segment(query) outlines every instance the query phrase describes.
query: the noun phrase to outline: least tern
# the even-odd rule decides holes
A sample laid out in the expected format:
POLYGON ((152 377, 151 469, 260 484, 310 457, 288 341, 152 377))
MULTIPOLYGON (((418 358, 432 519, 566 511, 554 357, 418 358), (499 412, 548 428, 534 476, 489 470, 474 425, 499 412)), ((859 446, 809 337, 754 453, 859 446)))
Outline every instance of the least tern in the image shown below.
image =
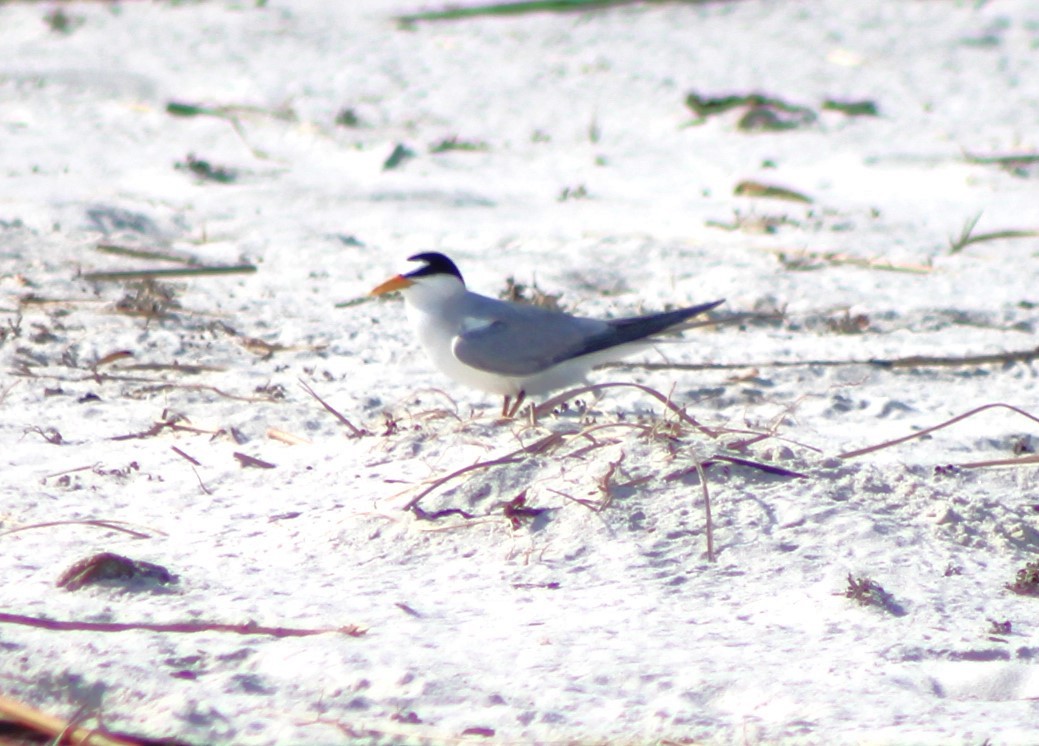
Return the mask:
POLYGON ((371 291, 374 296, 400 289, 405 300, 407 314, 419 341, 435 365, 449 377, 462 384, 504 396, 502 415, 513 418, 527 395, 538 395, 582 381, 593 366, 629 355, 646 346, 656 334, 674 330, 684 322, 721 304, 722 300, 651 315, 607 320, 579 317, 535 306, 498 300, 468 291, 456 264, 443 254, 432 252, 413 255, 408 260, 423 263, 415 270, 394 276, 371 291))

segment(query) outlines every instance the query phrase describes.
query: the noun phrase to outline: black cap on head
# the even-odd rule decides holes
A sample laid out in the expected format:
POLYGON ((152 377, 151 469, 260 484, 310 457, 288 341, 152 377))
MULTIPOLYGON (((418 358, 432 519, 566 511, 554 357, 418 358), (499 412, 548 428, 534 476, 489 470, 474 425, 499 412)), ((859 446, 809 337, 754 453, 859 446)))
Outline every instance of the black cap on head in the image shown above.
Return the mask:
POLYGON ((435 252, 427 252, 410 256, 408 261, 416 261, 423 262, 424 266, 403 275, 407 277, 423 277, 443 274, 454 276, 464 283, 462 276, 454 262, 443 254, 435 252))

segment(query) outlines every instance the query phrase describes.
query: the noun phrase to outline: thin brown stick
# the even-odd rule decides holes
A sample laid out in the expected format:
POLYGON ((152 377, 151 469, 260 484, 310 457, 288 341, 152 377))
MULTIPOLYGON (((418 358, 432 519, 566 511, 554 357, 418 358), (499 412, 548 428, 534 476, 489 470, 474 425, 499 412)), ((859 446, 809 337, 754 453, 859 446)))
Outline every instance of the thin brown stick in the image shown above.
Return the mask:
POLYGON ((444 484, 456 478, 472 471, 522 461, 520 457, 512 454, 487 461, 476 462, 437 479, 408 502, 402 509, 406 510, 413 510, 421 500, 444 484))
POLYGON ((175 363, 141 363, 119 366, 119 370, 162 371, 168 371, 190 375, 198 375, 208 372, 225 372, 229 369, 225 366, 212 366, 191 364, 175 363))
POLYGON ((212 492, 205 484, 198 473, 197 469, 193 466, 191 466, 192 470, 195 475, 199 485, 200 489, 204 494, 209 495, 213 494, 212 492))
MULTIPOLYGON (((416 507, 421 500, 444 484, 460 476, 476 470, 523 461, 524 457, 543 453, 563 442, 564 436, 574 433, 551 433, 529 445, 520 448, 497 458, 485 461, 479 461, 457 470, 435 480, 407 503, 402 509, 414 512, 422 518, 431 515, 420 510, 416 507)), ((462 513, 453 509, 452 513, 462 513)))
POLYGON ((934 268, 928 265, 908 264, 897 264, 877 259, 866 258, 835 252, 812 252, 800 251, 793 253, 780 249, 770 250, 785 267, 793 269, 814 269, 824 263, 834 266, 839 266, 843 265, 875 270, 890 271, 917 274, 929 274, 934 268), (805 265, 807 261, 820 263, 815 265, 805 265))
POLYGON ((0 404, 1 406, 9 394, 20 382, 18 379, 6 387, 0 392, 0 404))
POLYGON ((1039 463, 1039 454, 1034 454, 1029 456, 1006 459, 998 459, 974 462, 955 464, 959 468, 967 469, 1025 465, 1039 463))
MULTIPOLYGON (((143 539, 152 538, 153 535, 125 527, 131 525, 123 521, 103 519, 83 519, 81 520, 68 520, 44 522, 11 529, 0 533, 0 537, 19 532, 34 529, 66 525, 87 525, 126 533, 136 538, 143 539)), ((165 532, 156 529, 148 528, 154 534, 166 536, 165 532)))
POLYGON ((0 716, 7 720, 55 739, 52 743, 73 744, 77 746, 139 746, 143 741, 130 737, 125 737, 76 725, 74 721, 68 721, 7 697, 0 695, 0 716))
POLYGON ((191 634, 209 632, 230 633, 244 635, 263 635, 277 637, 302 637, 335 632, 355 637, 365 635, 366 629, 357 625, 348 625, 336 628, 302 628, 262 626, 254 623, 234 624, 201 622, 159 623, 137 622, 128 623, 68 621, 54 620, 8 613, 0 611, 0 623, 15 624, 57 631, 80 631, 103 632, 142 631, 191 634))
POLYGON ((256 265, 245 265, 217 266, 207 266, 142 270, 95 272, 86 273, 82 276, 85 280, 94 282, 107 281, 122 281, 155 278, 185 277, 196 276, 209 276, 230 274, 253 273, 257 271, 256 265))
POLYGON ((171 446, 172 450, 190 463, 196 466, 201 466, 201 463, 196 459, 185 452, 179 448, 175 446, 171 446))
POLYGON ((166 261, 179 264, 193 266, 203 266, 192 257, 172 254, 160 251, 122 246, 113 244, 99 243, 95 247, 98 252, 118 255, 138 259, 166 261))
POLYGON ((268 438, 290 445, 304 445, 312 443, 308 439, 276 428, 268 428, 266 434, 268 438))
POLYGON ((755 469, 778 476, 806 479, 810 477, 807 475, 774 465, 743 458, 718 454, 715 454, 710 460, 724 461, 730 463, 755 469))
POLYGON ((57 472, 48 474, 44 476, 44 479, 50 479, 68 474, 89 470, 99 467, 101 462, 96 462, 93 464, 72 468, 57 472))
POLYGON ((232 455, 240 464, 243 468, 248 467, 267 469, 272 469, 277 468, 275 464, 260 459, 241 452, 234 452, 232 455))
POLYGON ((337 418, 350 431, 351 437, 361 437, 369 434, 366 430, 362 430, 353 425, 347 418, 322 399, 305 381, 299 380, 301 387, 317 401, 321 404, 323 408, 337 418))
POLYGON ((1001 353, 959 356, 912 356, 888 360, 870 360, 871 365, 888 368, 919 367, 969 366, 991 364, 1005 364, 1015 362, 1029 362, 1039 359, 1039 348, 1029 350, 1017 351, 1010 351, 1001 353))
POLYGON ((739 370, 751 368, 830 367, 873 366, 887 369, 913 367, 952 367, 1039 361, 1039 347, 1033 349, 987 354, 956 356, 932 356, 914 355, 901 358, 850 360, 817 359, 790 361, 752 361, 740 363, 658 363, 620 362, 603 364, 602 368, 626 370, 684 370, 691 371, 714 370, 739 370))
POLYGON ((202 434, 216 435, 217 431, 204 430, 187 425, 180 424, 181 420, 174 418, 158 421, 146 430, 112 437, 111 440, 118 441, 134 439, 141 439, 153 437, 157 435, 165 429, 202 434))
POLYGON ((152 391, 159 391, 167 389, 210 391, 224 398, 234 400, 254 403, 261 402, 278 402, 279 400, 272 395, 250 396, 242 396, 229 393, 211 385, 195 384, 187 384, 138 376, 119 375, 96 372, 84 377, 74 377, 51 374, 40 374, 26 368, 16 368, 11 371, 12 375, 23 378, 42 379, 73 383, 88 381, 100 383, 111 381, 152 384, 152 391))
POLYGON ((1026 153, 999 155, 983 155, 966 152, 964 155, 966 162, 983 165, 1008 165, 1035 163, 1039 163, 1039 153, 1026 153))
POLYGON ((919 438, 952 425, 989 409, 998 408, 1004 408, 1028 418, 1034 422, 1039 423, 1039 418, 1017 407, 1003 403, 991 403, 973 409, 936 425, 912 434, 864 448, 840 454, 836 457, 843 459, 850 459, 919 438))
POLYGON ((694 462, 700 481, 705 504, 705 529, 707 545, 707 557, 709 562, 713 563, 716 559, 714 548, 713 522, 710 497, 710 493, 707 484, 706 474, 702 463, 697 458, 694 462))

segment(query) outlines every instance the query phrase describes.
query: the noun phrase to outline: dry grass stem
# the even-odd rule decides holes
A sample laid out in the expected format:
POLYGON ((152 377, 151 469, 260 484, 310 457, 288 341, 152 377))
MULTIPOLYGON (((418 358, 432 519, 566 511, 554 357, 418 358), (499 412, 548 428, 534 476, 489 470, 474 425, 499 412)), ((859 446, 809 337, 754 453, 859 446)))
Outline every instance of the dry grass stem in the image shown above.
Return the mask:
POLYGON ((869 363, 876 366, 892 368, 917 367, 970 366, 988 364, 1006 364, 1014 362, 1028 362, 1039 360, 1039 347, 1028 350, 978 355, 954 356, 914 356, 885 360, 870 360, 869 363))
POLYGON ((960 252, 969 245, 994 240, 1039 237, 1039 230, 1029 229, 1008 229, 977 234, 973 232, 981 216, 980 212, 971 219, 967 220, 959 236, 954 238, 950 238, 950 253, 952 254, 960 252))
POLYGON ((624 458, 623 450, 617 460, 609 462, 605 471, 597 480, 597 486, 603 497, 597 510, 602 511, 609 507, 613 500, 612 483, 614 474, 624 458))
POLYGON ((707 548, 707 561, 712 563, 716 561, 716 557, 714 545, 713 526, 713 521, 710 495, 705 470, 701 461, 695 460, 694 464, 700 480, 701 488, 704 501, 705 523, 705 528, 707 548))
POLYGON ((212 276, 231 274, 254 273, 258 268, 254 265, 243 264, 241 265, 170 268, 139 270, 90 272, 83 275, 83 279, 94 282, 111 281, 120 281, 179 277, 212 276))
MULTIPOLYGON (((113 382, 123 382, 149 384, 144 390, 155 392, 171 389, 195 391, 206 391, 214 393, 223 398, 252 403, 267 403, 280 401, 275 397, 270 395, 248 396, 238 395, 230 393, 211 385, 195 384, 188 384, 137 376, 116 375, 112 374, 95 372, 86 376, 74 377, 51 374, 40 374, 28 368, 19 367, 12 370, 11 374, 22 378, 41 379, 70 383, 80 383, 86 381, 90 381, 98 383, 113 382)), ((175 366, 172 370, 178 370, 175 366)))
POLYGON ((337 633, 355 637, 362 636, 367 630, 359 625, 348 625, 336 628, 303 628, 263 626, 254 623, 232 624, 209 622, 154 623, 144 622, 133 622, 129 623, 64 621, 0 612, 0 623, 21 625, 57 631, 79 631, 100 632, 145 631, 189 634, 211 632, 280 637, 300 637, 331 633, 337 633))
POLYGON ((111 440, 118 441, 149 438, 157 435, 166 429, 174 431, 188 432, 198 434, 204 434, 215 436, 219 431, 201 429, 186 425, 180 424, 183 420, 178 417, 171 417, 171 418, 155 422, 151 427, 146 430, 112 437, 111 440))
POLYGON ((307 439, 302 437, 276 428, 268 428, 266 434, 268 438, 290 445, 306 445, 312 443, 307 439))
MULTIPOLYGON (((605 506, 599 501, 590 500, 582 498, 578 498, 559 490, 549 487, 545 487, 547 491, 583 506, 594 513, 600 513, 605 506)), ((607 522, 603 521, 604 526, 613 533, 607 522)))
POLYGON ((157 529, 147 528, 148 534, 141 530, 129 528, 130 524, 124 521, 105 519, 81 519, 79 520, 68 520, 44 522, 11 529, 0 533, 0 537, 28 530, 42 528, 67 525, 85 525, 103 528, 128 534, 135 538, 142 539, 153 538, 154 535, 166 536, 166 533, 157 529))
POLYGON ((64 470, 59 472, 51 473, 44 476, 44 479, 49 479, 87 470, 91 470, 99 466, 101 462, 96 462, 93 464, 87 465, 64 470))
POLYGON ((1026 153, 1003 155, 988 156, 969 153, 965 153, 965 158, 968 162, 983 165, 1010 165, 1034 163, 1039 163, 1039 153, 1026 153))
POLYGON ((276 468, 275 464, 263 460, 241 452, 234 452, 232 455, 240 464, 244 468, 250 467, 254 468, 271 469, 276 468))
POLYGON ((14 388, 22 381, 16 380, 4 388, 0 393, 0 406, 5 402, 7 397, 14 388))
POLYGON ((737 370, 763 368, 874 366, 884 368, 935 367, 951 367, 996 364, 1001 365, 1016 362, 1031 362, 1039 359, 1039 348, 988 354, 956 356, 927 356, 917 355, 898 358, 877 358, 858 360, 838 360, 816 359, 789 361, 755 361, 739 363, 677 363, 621 362, 604 364, 602 368, 629 370, 681 370, 692 371, 715 370, 737 370))
POLYGON ((199 375, 204 373, 217 372, 225 372, 229 369, 224 366, 213 366, 190 364, 176 363, 137 363, 130 365, 119 366, 119 370, 160 371, 167 371, 189 375, 199 375))
POLYGON ((133 352, 126 350, 118 350, 103 356, 96 361, 91 367, 91 369, 96 371, 96 369, 102 366, 110 364, 114 362, 128 358, 133 358, 133 352))
POLYGON ((991 403, 973 409, 936 425, 900 438, 895 439, 864 448, 839 454, 837 458, 846 459, 851 459, 916 439, 923 437, 933 432, 943 429, 987 410, 997 408, 1008 409, 1039 424, 1039 418, 1017 407, 1003 403, 991 403))
POLYGON ((317 401, 324 409, 330 413, 342 424, 349 430, 351 436, 356 438, 370 435, 369 431, 360 429, 355 426, 347 418, 326 402, 304 381, 299 380, 300 386, 317 401))
MULTIPOLYGON (((0 694, 0 715, 2 719, 16 724, 32 731, 43 734, 53 739, 51 744, 73 744, 77 746, 141 746, 148 741, 129 736, 115 734, 104 730, 87 728, 76 724, 76 720, 69 721, 49 714, 0 694)), ((31 743, 36 742, 26 739, 17 743, 31 743)))
POLYGON ((898 264, 876 259, 858 257, 837 252, 821 252, 799 251, 792 253, 781 249, 771 251, 786 269, 798 271, 815 270, 827 266, 852 266, 866 269, 916 274, 928 274, 934 270, 931 265, 898 264))
POLYGON ((774 199, 809 204, 813 202, 812 198, 804 193, 793 190, 786 187, 748 180, 739 182, 734 188, 733 195, 739 196, 774 199))
MULTIPOLYGON (((520 462, 524 459, 516 455, 514 453, 495 459, 484 461, 480 461, 457 470, 435 480, 407 503, 402 509, 414 511, 420 501, 446 483, 469 472, 501 465, 520 462)), ((461 514, 461 510, 455 512, 461 514)))
POLYGON ((724 455, 716 454, 707 461, 703 462, 704 467, 714 461, 723 461, 737 465, 744 466, 777 476, 792 478, 809 479, 807 475, 774 465, 743 458, 724 455))
POLYGON ((438 517, 442 515, 457 514, 467 518, 474 517, 460 510, 451 509, 429 513, 417 507, 419 502, 444 484, 456 478, 477 470, 523 461, 528 456, 546 453, 565 441, 564 435, 574 434, 551 433, 529 445, 522 447, 497 458, 474 463, 438 478, 431 483, 417 495, 404 505, 402 509, 411 511, 421 518, 438 517))
POLYGON ((160 251, 122 246, 113 244, 100 243, 95 247, 98 252, 138 259, 163 261, 197 267, 203 265, 191 256, 172 254, 160 251))
POLYGON ((171 446, 172 450, 195 466, 201 466, 200 462, 182 450, 175 446, 171 446))
POLYGON ((1006 459, 998 459, 974 462, 956 464, 956 467, 965 469, 1027 465, 1039 463, 1039 454, 1035 454, 1029 456, 1006 459))

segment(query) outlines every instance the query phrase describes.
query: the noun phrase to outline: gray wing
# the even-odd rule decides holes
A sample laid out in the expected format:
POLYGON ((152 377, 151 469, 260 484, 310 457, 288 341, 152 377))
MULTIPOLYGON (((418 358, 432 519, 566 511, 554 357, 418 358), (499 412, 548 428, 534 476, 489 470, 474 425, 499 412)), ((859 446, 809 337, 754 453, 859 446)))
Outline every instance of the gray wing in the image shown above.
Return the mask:
POLYGON ((644 339, 676 327, 690 318, 713 308, 723 301, 718 301, 658 314, 606 321, 572 316, 531 306, 517 306, 479 297, 481 313, 468 315, 479 320, 479 325, 458 334, 453 341, 453 354, 462 362, 477 369, 504 375, 520 376, 538 373, 564 361, 644 339))
POLYGON ((520 376, 536 374, 578 354, 590 339, 609 331, 607 322, 576 317, 531 306, 515 308, 500 308, 493 318, 484 318, 477 327, 462 332, 454 338, 453 353, 458 360, 474 368, 503 375, 520 376))

